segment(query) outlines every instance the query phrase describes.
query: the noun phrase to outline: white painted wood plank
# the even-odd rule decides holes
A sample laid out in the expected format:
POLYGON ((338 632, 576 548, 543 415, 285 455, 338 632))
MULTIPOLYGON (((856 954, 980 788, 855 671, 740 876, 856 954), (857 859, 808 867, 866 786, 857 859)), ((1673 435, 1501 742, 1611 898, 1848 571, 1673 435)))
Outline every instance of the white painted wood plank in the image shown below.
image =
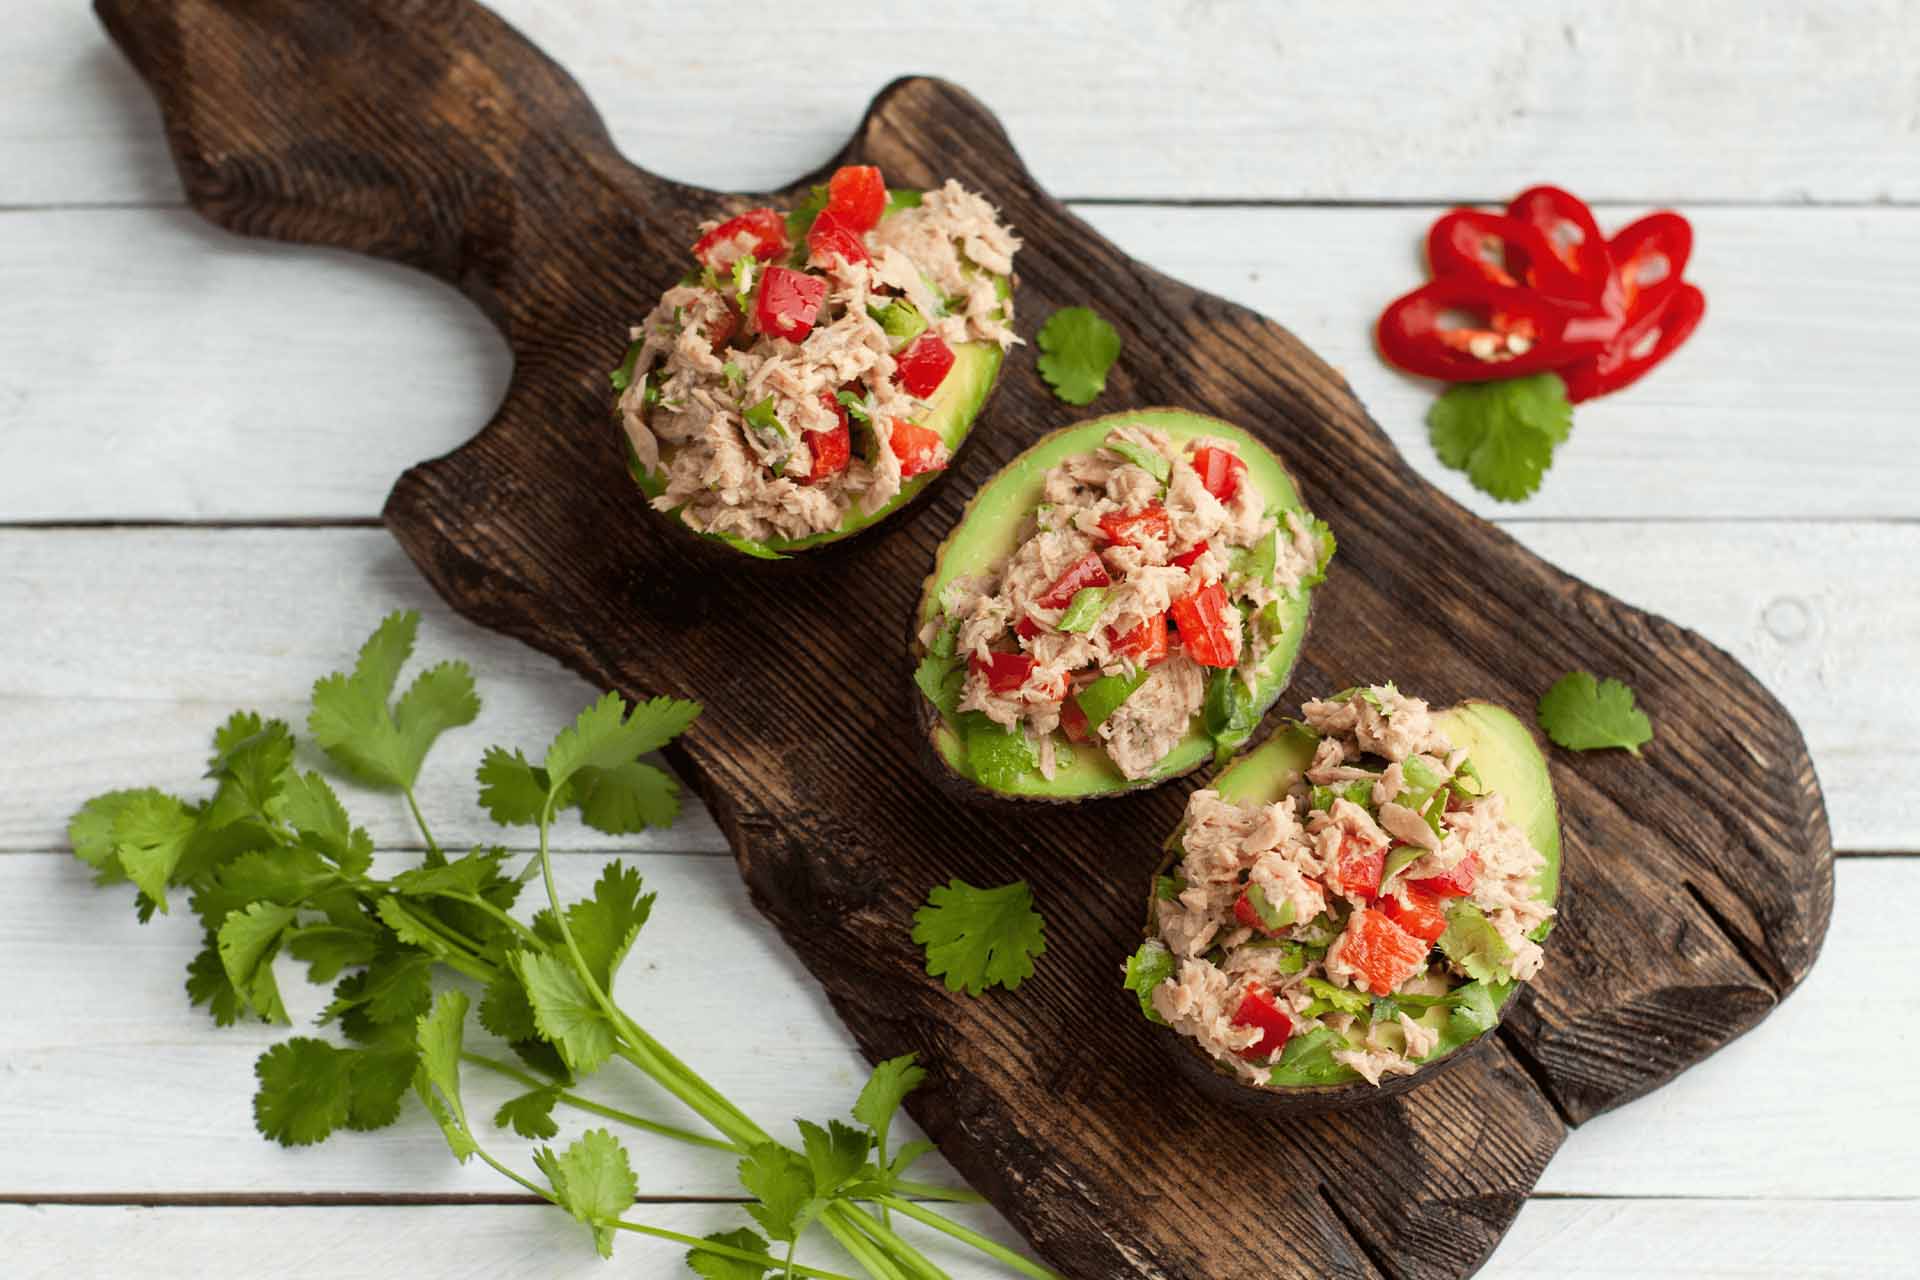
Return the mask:
MULTIPOLYGON (((551 1280, 604 1280, 606 1276, 687 1277, 683 1247, 622 1232, 610 1263, 599 1258, 584 1227, 550 1205, 492 1205, 259 1208, 43 1206, 0 1205, 0 1256, 7 1257, 11 1280, 61 1280, 138 1274, 146 1280, 257 1280, 261 1277, 326 1277, 330 1280, 469 1280, 473 1277, 539 1276, 551 1280)), ((730 1204, 637 1204, 628 1219, 693 1237, 753 1225, 740 1206, 730 1204)), ((957 1280, 984 1280, 1009 1273, 980 1261, 981 1254, 917 1226, 907 1237, 957 1280)), ((798 1256, 802 1263, 850 1275, 862 1274, 829 1236, 810 1232, 798 1256)), ((959 1206, 948 1216, 1015 1249, 1025 1245, 995 1212, 980 1206, 959 1206)))
MULTIPOLYGON (((426 1116, 412 1107, 397 1127, 289 1153, 258 1138, 251 1126, 252 1061, 283 1032, 261 1027, 219 1029, 184 1001, 179 982, 198 941, 192 920, 135 923, 128 889, 96 890, 70 857, 26 854, 0 858, 0 971, 10 975, 0 1056, 1 1197, 70 1193, 481 1193, 499 1190, 485 1168, 455 1166, 426 1116)), ((1834 922, 1825 953, 1804 986, 1759 1028, 1655 1094, 1577 1130, 1546 1171, 1542 1191, 1586 1195, 1681 1196, 1920 1197, 1920 1106, 1909 1090, 1889 1089, 1888 1067, 1920 1054, 1920 994, 1888 977, 1910 968, 1906 917, 1883 906, 1920 896, 1920 859, 1843 859, 1834 922)), ((727 860, 643 855, 634 860, 660 898, 642 941, 620 978, 618 998, 645 1026, 767 1127, 843 1113, 865 1076, 865 1065, 813 982, 751 908, 727 860)), ((731 1195, 731 1162, 714 1153, 647 1141, 642 1190, 651 1196, 731 1195)), ((616 1065, 590 1091, 661 1118, 673 1118, 673 1105, 616 1065)), ((559 866, 564 896, 585 892, 600 859, 571 856, 559 866)), ((282 976, 296 1020, 311 1016, 323 1002, 293 971, 282 976)), ((469 1072, 473 1112, 486 1115, 509 1090, 469 1072)), ((503 1136, 498 1149, 518 1153, 524 1143, 503 1136)))
MULTIPOLYGON (((15 462, 0 471, 0 518, 16 520, 372 518, 404 467, 455 448, 491 416, 509 373, 505 349, 461 298, 423 276, 342 253, 249 242, 214 230, 184 211, 73 210, 0 215, 0 296, 35 298, 37 306, 0 309, 0 427, 15 462)), ((1920 453, 1911 448, 1911 406, 1920 396, 1920 210, 1698 209, 1695 268, 1711 302, 1707 322, 1671 362, 1627 393, 1586 405, 1539 496, 1517 508, 1487 500, 1434 458, 1423 423, 1435 386, 1390 371, 1372 351, 1372 325, 1382 305, 1420 280, 1419 245, 1436 208, 1352 210, 1085 206, 1080 212, 1127 250, 1176 276, 1283 320, 1342 371, 1416 469, 1474 510, 1491 517, 1920 517, 1920 453)), ((1033 378, 1029 353, 1015 358, 1008 377, 1033 378)), ((1640 212, 1625 206, 1602 210, 1610 226, 1640 212)))
POLYGON ((1774 1280, 1785 1275, 1807 1280, 1862 1280, 1913 1276, 1912 1242, 1920 1233, 1920 1201, 1819 1201, 1782 1199, 1726 1202, 1675 1200, 1533 1200, 1523 1207, 1511 1231, 1479 1275, 1484 1280, 1534 1280, 1545 1275, 1561 1280, 1631 1277, 1641 1280, 1774 1280))
MULTIPOLYGON (((501 838, 475 804, 470 769, 492 741, 539 749, 594 693, 538 654, 457 620, 436 600, 386 533, 357 530, 0 530, 0 751, 11 785, 0 789, 0 850, 57 848, 69 812, 93 793, 127 785, 197 786, 192 773, 214 724, 235 707, 252 706, 301 722, 312 679, 343 664, 381 615, 406 606, 424 613, 422 653, 471 659, 486 706, 481 723, 450 735, 429 763, 421 799, 441 838, 456 844, 501 838)), ((1517 524, 1513 529, 1534 550, 1621 597, 1698 629, 1748 664, 1801 721, 1826 791, 1837 848, 1861 850, 1920 850, 1920 819, 1903 790, 1885 785, 1885 760, 1901 757, 1920 734, 1920 671, 1912 638, 1920 633, 1920 594, 1909 589, 1920 554, 1920 525, 1576 523, 1517 524)), ((722 850, 719 833, 689 805, 690 816, 671 832, 610 842, 570 827, 561 838, 570 847, 722 850)), ((385 847, 416 844, 401 805, 391 797, 360 795, 352 807, 385 847)), ((690 690, 705 697, 724 715, 724 690, 690 690)))
MULTIPOLYGON (((1920 49, 1920 19, 1897 0, 1856 0, 1810 8, 1785 0, 1596 7, 1560 0, 1511 8, 1496 22, 1468 22, 1419 0, 1388 0, 1364 6, 1270 6, 1251 2, 1054 6, 987 0, 964 7, 816 5, 803 22, 777 0, 741 0, 720 17, 698 6, 597 0, 498 0, 496 7, 580 79, 630 157, 668 176, 724 187, 776 186, 825 159, 847 136, 873 92, 902 72, 938 73, 962 83, 996 109, 1038 176, 1055 190, 1077 196, 1269 197, 1431 199, 1504 194, 1549 177, 1601 198, 1910 200, 1920 195, 1920 176, 1909 162, 1918 119, 1912 74, 1920 49)), ((176 196, 153 111, 82 5, 26 0, 0 62, 12 103, 0 121, 0 201, 124 201, 176 196)))
MULTIPOLYGON (((328 530, 0 531, 0 772, 0 850, 62 846, 66 818, 91 795, 121 787, 156 785, 197 796, 207 785, 198 777, 213 729, 237 708, 284 718, 302 740, 312 681, 351 663, 356 650, 383 615, 407 607, 424 614, 414 664, 460 657, 472 664, 482 702, 480 719, 441 738, 416 792, 437 838, 452 848, 484 843, 526 844, 525 830, 498 828, 478 806, 473 773, 486 746, 498 743, 537 752, 598 693, 542 654, 462 620, 437 599, 387 533, 376 529, 328 530)), ((683 817, 671 831, 607 838, 570 821, 557 837, 568 848, 723 852, 726 844, 698 801, 687 795, 683 817)), ((402 799, 341 780, 336 782, 353 814, 382 847, 421 847, 402 799)), ((302 748, 309 768, 325 764, 318 751, 302 748)))

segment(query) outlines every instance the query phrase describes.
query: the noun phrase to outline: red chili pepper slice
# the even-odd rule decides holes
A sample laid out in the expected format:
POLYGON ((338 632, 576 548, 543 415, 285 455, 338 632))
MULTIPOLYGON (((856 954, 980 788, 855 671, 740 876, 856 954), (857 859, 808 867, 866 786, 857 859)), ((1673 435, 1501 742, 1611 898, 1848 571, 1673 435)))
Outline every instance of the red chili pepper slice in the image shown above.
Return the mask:
POLYGON ((810 331, 827 292, 826 279, 786 267, 769 267, 763 273, 761 283, 754 296, 756 325, 765 333, 797 342, 805 338, 810 331))
POLYGON ((1233 1025, 1259 1028, 1262 1033, 1262 1037, 1249 1047, 1236 1051, 1239 1057, 1252 1061, 1266 1060, 1281 1052, 1294 1029, 1290 1016, 1254 984, 1249 983, 1231 1021, 1233 1025))
POLYGON ((1556 298, 1590 303, 1592 292, 1548 246, 1536 227, 1520 219, 1471 209, 1456 209, 1440 217, 1430 230, 1427 244, 1430 269, 1435 278, 1452 275, 1477 276, 1492 284, 1511 287, 1523 285, 1556 298))
POLYGON ((1066 606, 1081 589, 1092 587, 1103 587, 1111 584, 1111 579, 1098 554, 1090 552, 1068 567, 1037 602, 1044 607, 1057 608, 1066 606))
POLYGON ((693 258, 717 271, 729 267, 740 254, 734 243, 741 234, 751 237, 751 254, 760 261, 771 261, 785 256, 789 248, 785 218, 772 208, 757 208, 722 222, 699 239, 692 247, 693 258))
POLYGON ((1129 658, 1138 666, 1151 666, 1165 660, 1170 654, 1170 646, 1167 615, 1163 613, 1154 616, 1122 636, 1109 626, 1107 632, 1112 654, 1118 658, 1129 658))
POLYGON ((896 356, 895 382, 909 395, 922 400, 931 396, 944 381, 955 362, 955 354, 945 341, 935 333, 923 332, 896 356))
POLYGON ((1228 601, 1224 587, 1217 581, 1174 602, 1169 611, 1172 622, 1180 633, 1181 643, 1189 658, 1199 665, 1217 668, 1232 668, 1237 659, 1226 620, 1228 601))
POLYGON ((1377 339, 1384 359, 1407 372, 1448 381, 1475 381, 1519 376, 1560 367, 1604 349, 1612 333, 1583 331, 1583 313, 1529 288, 1500 286, 1472 276, 1456 275, 1436 279, 1389 304, 1378 322, 1377 339), (1449 324, 1458 317, 1473 320, 1473 324, 1449 324))
MULTIPOLYGON (((1585 287, 1587 297, 1599 301, 1607 289, 1612 276, 1607 244, 1588 205, 1570 193, 1554 186, 1542 185, 1524 190, 1509 203, 1506 213, 1511 217, 1536 229, 1548 248, 1585 287)), ((1517 277, 1524 278, 1525 263, 1509 258, 1507 266, 1517 277)))
POLYGON ((1243 461, 1225 449, 1204 446, 1195 450, 1190 463, 1200 475, 1203 485, 1211 495, 1222 502, 1230 501, 1238 491, 1246 469, 1243 461))
POLYGON ((1561 370, 1569 400, 1576 403, 1628 387, 1656 366, 1687 339, 1705 314, 1704 294, 1694 285, 1683 283, 1662 302, 1631 319, 1602 353, 1573 363, 1561 370))
POLYGON ((944 468, 948 464, 944 452, 944 442, 937 431, 896 417, 891 419, 890 449, 900 461, 902 478, 907 478, 944 468))
POLYGON ((880 169, 874 166, 842 166, 829 178, 826 211, 834 214, 855 232, 865 232, 873 229, 881 219, 887 199, 886 188, 880 169))
POLYGON ((811 450, 812 464, 804 483, 818 483, 846 469, 850 462, 851 444, 849 420, 844 408, 831 393, 822 391, 819 396, 823 404, 837 416, 837 426, 830 431, 807 433, 806 442, 811 450))
POLYGON ((1692 230, 1686 218, 1670 211, 1659 211, 1644 217, 1622 229, 1608 241, 1608 250, 1624 313, 1629 323, 1640 313, 1662 304, 1678 289, 1692 249, 1692 230))
POLYGON ((1115 544, 1130 546, 1142 546, 1149 538, 1165 543, 1170 542, 1172 537, 1170 519, 1164 507, 1153 503, 1138 513, 1119 511, 1109 512, 1098 520, 1098 528, 1115 544))
POLYGON ((1176 567, 1189 568, 1210 548, 1207 540, 1202 539, 1187 551, 1174 556, 1170 558, 1170 563, 1176 567))
POLYGON ((809 264, 824 269, 832 268, 837 257, 851 264, 870 264, 872 260, 859 229, 840 215, 827 208, 817 216, 807 236, 809 264))

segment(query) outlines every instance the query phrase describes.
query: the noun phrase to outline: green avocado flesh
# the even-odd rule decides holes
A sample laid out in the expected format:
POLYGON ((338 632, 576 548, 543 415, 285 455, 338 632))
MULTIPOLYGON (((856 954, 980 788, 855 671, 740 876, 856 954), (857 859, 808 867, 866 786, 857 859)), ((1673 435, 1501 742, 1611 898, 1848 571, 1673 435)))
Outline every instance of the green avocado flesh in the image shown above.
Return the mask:
MULTIPOLYGON (((1557 808, 1546 761, 1530 728, 1506 709, 1489 703, 1469 702, 1435 713, 1438 723, 1454 747, 1464 749, 1485 787, 1505 797, 1507 817, 1524 831, 1545 860, 1536 882, 1539 897, 1550 904, 1557 900, 1561 850, 1557 808)), ((1224 798, 1240 804, 1267 804, 1283 798, 1311 761, 1318 738, 1297 723, 1235 761, 1211 783, 1224 798)), ((1437 1047, 1419 1062, 1433 1064, 1486 1033, 1457 1035, 1445 1009, 1435 1006, 1416 1019, 1441 1032, 1437 1047)), ((1311 1085, 1338 1084, 1361 1079, 1356 1071, 1330 1061, 1293 1084, 1311 1085)), ((1503 1010, 1520 984, 1514 983, 1495 1002, 1496 1010, 1503 1010)))
MULTIPOLYGON (((953 347, 954 364, 927 403, 927 408, 912 421, 936 431, 946 446, 950 458, 958 453, 994 386, 1004 357, 1000 345, 990 342, 966 342, 953 347)), ((842 539, 880 522, 912 501, 942 472, 936 470, 904 480, 899 494, 878 510, 868 515, 857 499, 850 504, 845 520, 836 528, 796 539, 778 538, 759 543, 731 534, 700 534, 756 558, 775 559, 842 539)), ((657 497, 665 490, 664 467, 659 473, 644 471, 629 444, 627 454, 630 474, 649 499, 657 497)), ((1004 276, 995 278, 1001 297, 1010 296, 1010 285, 1004 276)), ((678 522, 678 510, 665 514, 678 522)))
MULTIPOLYGON (((1277 458, 1245 429, 1213 418, 1171 410, 1141 410, 1100 418, 1050 433, 1012 461, 977 493, 938 552, 933 573, 927 579, 917 614, 919 627, 940 614, 940 593, 958 577, 986 572, 1017 549, 1023 524, 1040 501, 1046 472, 1065 458, 1099 448, 1115 428, 1131 425, 1163 431, 1177 444, 1208 437, 1232 441, 1270 510, 1306 511, 1289 474, 1277 458)), ((936 712, 932 746, 952 772, 995 793, 1038 799, 1086 799, 1155 784, 1194 770, 1216 754, 1219 741, 1206 730, 1204 709, 1184 737, 1146 779, 1127 780, 1098 746, 1073 746, 1059 735, 1055 777, 1043 778, 1022 738, 961 723, 943 712, 936 712)), ((1280 633, 1266 659, 1249 710, 1254 727, 1286 688, 1307 628, 1312 588, 1304 588, 1292 598, 1278 601, 1280 633)), ((1083 693, 1081 706, 1096 724, 1118 704, 1111 687, 1089 707, 1083 693)), ((916 643, 916 659, 925 653, 916 643)), ((1252 730, 1242 729, 1239 743, 1252 730)))

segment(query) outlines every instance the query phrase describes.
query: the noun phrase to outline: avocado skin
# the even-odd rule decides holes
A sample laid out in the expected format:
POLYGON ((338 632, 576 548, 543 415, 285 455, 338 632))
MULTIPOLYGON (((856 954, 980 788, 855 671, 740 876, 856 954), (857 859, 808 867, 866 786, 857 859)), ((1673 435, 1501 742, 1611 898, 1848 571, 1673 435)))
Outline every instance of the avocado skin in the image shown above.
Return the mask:
MULTIPOLYGON (((926 652, 919 639, 946 557, 957 535, 978 515, 993 515, 992 507, 981 505, 995 497, 996 485, 1028 465, 1036 452, 1068 437, 1085 437, 1070 452, 1088 451, 1098 446, 1115 427, 1137 423, 1170 431, 1177 439, 1211 435, 1230 439, 1261 454, 1256 460, 1283 478, 1304 514, 1310 514, 1297 482, 1278 457, 1239 426, 1215 418, 1165 406, 1149 406, 1088 420, 1045 434, 1002 468, 973 496, 936 552, 934 567, 924 583, 919 603, 909 621, 907 679, 915 722, 916 753, 924 770, 944 792, 964 802, 1005 810, 1037 804, 1078 804, 1151 788, 1199 770, 1213 761, 1208 749, 1182 767, 1138 780, 1123 780, 1115 771, 1109 784, 1083 793, 1053 792, 1043 780, 1027 791, 1011 792, 988 787, 956 769, 939 746, 945 721, 912 681, 912 672, 926 652)), ((1269 712, 1288 685, 1311 622, 1314 588, 1309 588, 1300 604, 1291 647, 1281 667, 1263 682, 1256 723, 1242 753, 1260 747, 1271 730, 1269 712)), ((1028 513, 1024 506, 1011 517, 1015 524, 1028 513)), ((1189 748, 1191 735, 1175 752, 1189 748)), ((1008 491, 1018 495, 1017 484, 1008 491)))
MULTIPOLYGON (((1361 1079, 1331 1084, 1272 1087, 1250 1084, 1220 1063, 1194 1040, 1165 1026, 1148 1025, 1171 1042, 1175 1067, 1204 1094, 1222 1104, 1273 1117, 1307 1116, 1351 1107, 1398 1095, 1431 1081, 1464 1061, 1494 1039, 1499 1021, 1493 1027, 1412 1073, 1385 1077, 1377 1087, 1361 1079)), ((1510 806, 1527 792, 1511 785, 1511 771, 1497 766, 1491 770, 1481 761, 1485 745, 1496 742, 1512 752, 1524 754, 1523 765, 1537 765, 1539 787, 1534 788, 1531 820, 1523 824, 1546 859, 1547 898, 1563 914, 1567 896, 1560 864, 1561 848, 1557 809, 1542 745, 1533 727, 1496 704, 1471 699, 1439 713, 1457 747, 1470 742, 1469 755, 1489 787, 1507 796, 1510 806)), ((1295 772, 1311 759, 1313 736, 1296 722, 1261 748, 1242 753, 1215 781, 1216 788, 1271 772, 1291 758, 1295 772)), ((1166 854, 1153 875, 1166 875, 1180 860, 1178 827, 1165 843, 1166 854)), ((1148 881, 1146 939, 1157 938, 1154 882, 1148 881)), ((1516 984, 1500 1007, 1502 1017, 1521 987, 1516 984)), ((1284 788, 1262 787, 1269 794, 1284 788)))

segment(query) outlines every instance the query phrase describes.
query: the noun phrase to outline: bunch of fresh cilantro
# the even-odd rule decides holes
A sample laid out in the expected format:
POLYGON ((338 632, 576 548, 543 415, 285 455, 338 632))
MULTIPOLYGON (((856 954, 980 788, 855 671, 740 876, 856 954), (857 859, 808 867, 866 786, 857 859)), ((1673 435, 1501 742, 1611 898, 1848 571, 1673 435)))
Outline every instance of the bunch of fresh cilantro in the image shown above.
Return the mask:
POLYGON ((918 1141, 888 1153, 890 1119, 925 1075, 908 1054, 879 1064, 851 1109, 856 1124, 797 1122, 799 1145, 779 1142, 654 1039, 611 998, 616 975, 655 905, 637 872, 613 861, 585 900, 563 905, 555 886, 548 839, 557 816, 570 809, 597 830, 623 834, 670 823, 678 810, 677 783, 640 757, 672 740, 700 713, 698 704, 663 697, 631 707, 609 693, 559 733, 536 765, 519 751, 490 748, 478 770, 481 803, 499 824, 535 827, 539 850, 515 873, 507 848, 478 848, 452 858, 436 842, 413 795, 427 753, 443 731, 473 721, 480 706, 467 665, 448 661, 421 672, 395 700, 399 674, 411 655, 419 619, 403 612, 381 622, 352 669, 315 683, 307 731, 338 771, 404 796, 427 848, 421 863, 387 878, 374 875, 373 845, 320 772, 299 769, 287 724, 240 711, 214 733, 211 797, 193 802, 153 789, 108 792, 87 802, 69 824, 73 849, 104 884, 132 881, 142 921, 187 897, 205 940, 188 969, 187 993, 223 1026, 245 1017, 288 1023, 273 964, 282 953, 305 965, 310 982, 334 984, 320 1023, 336 1028, 341 1042, 296 1035, 268 1049, 256 1063, 255 1124, 285 1146, 317 1143, 341 1128, 367 1130, 394 1124, 411 1089, 440 1127, 457 1161, 477 1158, 588 1226, 603 1256, 620 1230, 684 1244, 689 1269, 711 1280, 758 1280, 770 1273, 849 1280, 793 1261, 800 1234, 816 1222, 876 1280, 928 1280, 945 1275, 892 1226, 895 1211, 973 1246, 1024 1276, 1055 1274, 931 1210, 922 1201, 976 1201, 974 1194, 913 1182, 904 1173, 931 1145, 918 1141), (638 1187, 626 1147, 608 1128, 591 1129, 561 1151, 541 1144, 524 1173, 492 1154, 461 1096, 463 1067, 500 1074, 526 1087, 491 1118, 528 1140, 555 1138, 554 1108, 565 1105, 647 1134, 734 1153, 757 1231, 745 1228, 697 1239, 627 1218, 638 1187), (588 1077, 617 1057, 661 1086, 713 1132, 700 1132, 629 1113, 578 1092, 588 1077), (481 1026, 509 1047, 522 1066, 472 1050, 465 1039, 474 990, 481 1026), (547 904, 525 920, 512 911, 525 884, 539 877, 547 904))

